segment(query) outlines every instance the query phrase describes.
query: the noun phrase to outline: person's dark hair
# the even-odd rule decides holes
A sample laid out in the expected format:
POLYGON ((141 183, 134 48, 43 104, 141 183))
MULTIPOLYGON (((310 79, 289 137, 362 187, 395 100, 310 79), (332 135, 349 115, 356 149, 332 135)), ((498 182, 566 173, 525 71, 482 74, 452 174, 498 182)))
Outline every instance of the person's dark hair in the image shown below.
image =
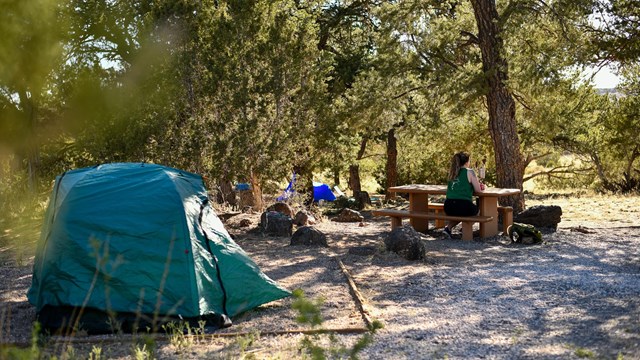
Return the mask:
POLYGON ((463 165, 469 161, 470 157, 469 153, 463 152, 458 152, 452 157, 451 162, 448 178, 450 181, 455 180, 458 176, 460 169, 463 165))

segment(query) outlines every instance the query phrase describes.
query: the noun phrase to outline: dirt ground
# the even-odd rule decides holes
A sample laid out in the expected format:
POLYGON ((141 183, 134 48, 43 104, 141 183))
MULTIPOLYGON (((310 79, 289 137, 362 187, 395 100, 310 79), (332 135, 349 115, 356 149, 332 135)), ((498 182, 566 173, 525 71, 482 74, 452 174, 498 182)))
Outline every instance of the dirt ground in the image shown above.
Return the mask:
MULTIPOLYGON (((234 318, 234 325, 207 338, 184 339, 174 336, 156 339, 152 353, 154 358, 256 358, 261 359, 310 358, 301 348, 306 339, 327 350, 330 357, 344 358, 361 337, 369 319, 379 320, 384 327, 375 334, 372 343, 358 354, 363 359, 456 359, 479 358, 505 359, 522 358, 609 358, 640 359, 640 198, 619 196, 541 196, 528 199, 527 206, 542 204, 562 206, 563 216, 557 232, 544 235, 545 244, 526 247, 512 245, 505 236, 467 242, 458 239, 444 239, 439 229, 423 235, 427 258, 419 261, 408 261, 384 249, 383 241, 389 230, 389 221, 384 218, 373 218, 365 210, 363 223, 339 223, 325 217, 315 226, 327 235, 329 247, 289 246, 290 238, 265 236, 255 231, 260 214, 241 214, 227 219, 226 226, 237 242, 268 276, 289 289, 302 289, 308 299, 321 301, 322 327, 342 334, 316 337, 297 332, 312 329, 295 321, 297 313, 292 307, 292 297, 273 302, 234 318), (250 227, 240 227, 242 219, 249 219, 250 227), (349 280, 357 289, 355 294, 349 280)), ((25 295, 31 281, 32 257, 17 258, 12 249, 4 248, 0 250, 0 343, 25 345, 30 342, 34 312, 25 295)), ((100 348, 103 358, 139 358, 141 342, 127 335, 50 340, 47 350, 50 354, 69 357, 69 350, 78 358, 87 358, 94 347, 100 348)))

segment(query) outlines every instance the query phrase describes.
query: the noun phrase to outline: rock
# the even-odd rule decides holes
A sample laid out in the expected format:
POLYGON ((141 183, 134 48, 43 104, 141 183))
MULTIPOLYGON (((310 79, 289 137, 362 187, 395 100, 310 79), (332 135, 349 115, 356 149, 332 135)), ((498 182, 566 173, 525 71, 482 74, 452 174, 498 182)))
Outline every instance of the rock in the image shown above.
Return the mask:
POLYGON ((365 205, 371 205, 371 200, 369 195, 368 192, 364 191, 354 192, 354 198, 355 198, 358 205, 358 209, 361 210, 365 208, 365 205))
POLYGON ((419 260, 425 258, 425 249, 421 240, 421 236, 414 228, 409 225, 402 226, 395 229, 394 228, 384 241, 387 251, 394 252, 408 260, 419 260))
POLYGON ((321 246, 328 247, 326 235, 317 229, 313 227, 309 226, 304 226, 299 228, 298 228, 296 232, 292 235, 290 245, 298 245, 317 246, 321 246))
POLYGON ((537 205, 526 209, 514 217, 513 221, 517 223, 530 224, 541 230, 546 229, 553 231, 557 231, 557 225, 561 220, 562 211, 560 206, 552 205, 537 205))
POLYGON ((333 221, 340 222, 361 222, 365 219, 364 218, 359 212, 351 209, 346 208, 341 211, 341 212, 337 217, 333 219, 333 221))
POLYGON ((314 217, 308 212, 304 210, 300 210, 295 216, 293 222, 295 225, 299 226, 303 226, 312 225, 316 223, 316 221, 314 217))
POLYGON ((240 221, 238 225, 240 227, 247 227, 251 225, 251 220, 246 218, 241 220, 240 221))
POLYGON ((271 211, 275 211, 286 215, 290 217, 293 217, 293 210, 289 204, 282 202, 277 202, 267 208, 266 210, 267 212, 271 211))
POLYGON ((260 227, 264 233, 271 235, 278 236, 291 236, 292 234, 293 221, 290 217, 281 213, 274 211, 270 211, 262 213, 260 227))

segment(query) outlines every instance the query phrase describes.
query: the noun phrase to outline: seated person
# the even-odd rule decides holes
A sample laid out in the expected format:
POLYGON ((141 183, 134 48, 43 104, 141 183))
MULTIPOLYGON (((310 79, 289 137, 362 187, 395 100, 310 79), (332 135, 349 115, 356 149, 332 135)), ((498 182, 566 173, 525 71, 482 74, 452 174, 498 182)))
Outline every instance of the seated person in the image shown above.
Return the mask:
MULTIPOLYGON (((444 207, 445 213, 450 216, 472 216, 477 215, 479 210, 477 205, 473 203, 472 198, 474 192, 482 192, 484 189, 484 185, 480 183, 473 169, 469 168, 470 160, 470 155, 464 152, 459 152, 454 155, 451 161, 451 166, 449 171, 447 192, 444 207)), ((452 229, 461 222, 458 221, 449 221, 444 229, 444 233, 450 238, 452 229)))

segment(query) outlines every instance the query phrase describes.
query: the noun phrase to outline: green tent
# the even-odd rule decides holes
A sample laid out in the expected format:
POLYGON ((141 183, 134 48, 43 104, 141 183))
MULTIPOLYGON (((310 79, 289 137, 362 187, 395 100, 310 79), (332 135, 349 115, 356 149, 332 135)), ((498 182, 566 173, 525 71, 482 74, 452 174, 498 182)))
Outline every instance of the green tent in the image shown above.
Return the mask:
POLYGON ((31 287, 28 292, 28 299, 36 308, 38 319, 45 329, 63 329, 75 326, 94 334, 118 330, 131 330, 182 318, 193 323, 205 320, 209 326, 223 327, 231 324, 229 318, 265 303, 285 297, 291 294, 265 275, 240 247, 233 241, 210 205, 201 176, 160 165, 135 163, 115 163, 68 171, 56 178, 37 248, 31 287))

